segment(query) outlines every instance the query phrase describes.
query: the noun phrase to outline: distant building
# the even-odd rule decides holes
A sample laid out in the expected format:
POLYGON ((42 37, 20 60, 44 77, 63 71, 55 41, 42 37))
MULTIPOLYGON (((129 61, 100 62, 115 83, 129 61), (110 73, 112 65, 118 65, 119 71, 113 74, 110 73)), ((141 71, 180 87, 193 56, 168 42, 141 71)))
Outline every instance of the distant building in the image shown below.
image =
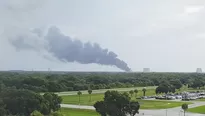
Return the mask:
POLYGON ((201 68, 197 68, 196 72, 198 73, 202 73, 202 69, 201 68))
POLYGON ((150 72, 150 68, 143 68, 143 72, 150 72))

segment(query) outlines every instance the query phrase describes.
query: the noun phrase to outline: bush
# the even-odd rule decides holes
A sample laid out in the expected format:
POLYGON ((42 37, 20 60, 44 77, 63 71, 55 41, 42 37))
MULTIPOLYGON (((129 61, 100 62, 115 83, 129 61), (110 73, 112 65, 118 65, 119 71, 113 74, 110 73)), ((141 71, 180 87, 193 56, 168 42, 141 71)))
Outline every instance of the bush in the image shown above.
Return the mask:
POLYGON ((36 111, 34 111, 29 115, 32 116, 43 116, 40 112, 35 110, 36 111))
POLYGON ((52 112, 50 116, 63 116, 63 114, 59 112, 52 112))

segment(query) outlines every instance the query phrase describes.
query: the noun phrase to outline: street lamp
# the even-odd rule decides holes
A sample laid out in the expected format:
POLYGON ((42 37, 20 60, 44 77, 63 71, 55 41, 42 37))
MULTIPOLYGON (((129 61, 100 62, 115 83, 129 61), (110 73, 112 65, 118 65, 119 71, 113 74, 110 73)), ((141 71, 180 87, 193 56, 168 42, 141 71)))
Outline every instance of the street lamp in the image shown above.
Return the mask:
POLYGON ((181 115, 183 111, 184 110, 180 110, 179 112, 179 116, 181 116, 181 115))
MULTIPOLYGON (((166 116, 167 116, 167 106, 166 108, 166 116)), ((167 103, 168 106, 170 103, 167 103)))

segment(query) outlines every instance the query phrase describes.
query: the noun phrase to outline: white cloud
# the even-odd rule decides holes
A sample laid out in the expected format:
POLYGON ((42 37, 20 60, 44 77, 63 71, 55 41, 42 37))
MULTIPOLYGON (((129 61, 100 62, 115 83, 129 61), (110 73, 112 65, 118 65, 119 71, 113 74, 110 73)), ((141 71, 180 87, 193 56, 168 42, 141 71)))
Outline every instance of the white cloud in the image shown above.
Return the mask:
POLYGON ((185 6, 184 9, 184 13, 186 14, 190 14, 197 13, 204 9, 204 6, 185 6))

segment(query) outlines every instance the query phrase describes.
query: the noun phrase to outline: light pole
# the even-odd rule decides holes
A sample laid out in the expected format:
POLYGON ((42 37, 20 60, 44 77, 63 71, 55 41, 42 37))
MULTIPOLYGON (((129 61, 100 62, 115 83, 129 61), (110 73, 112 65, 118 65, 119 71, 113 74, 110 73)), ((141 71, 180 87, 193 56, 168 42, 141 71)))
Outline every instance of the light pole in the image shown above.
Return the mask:
MULTIPOLYGON (((166 116, 167 116, 167 106, 166 108, 166 116)), ((170 103, 167 103, 168 106, 170 103)))
POLYGON ((179 112, 179 116, 181 116, 181 115, 183 111, 184 110, 180 110, 179 112))

